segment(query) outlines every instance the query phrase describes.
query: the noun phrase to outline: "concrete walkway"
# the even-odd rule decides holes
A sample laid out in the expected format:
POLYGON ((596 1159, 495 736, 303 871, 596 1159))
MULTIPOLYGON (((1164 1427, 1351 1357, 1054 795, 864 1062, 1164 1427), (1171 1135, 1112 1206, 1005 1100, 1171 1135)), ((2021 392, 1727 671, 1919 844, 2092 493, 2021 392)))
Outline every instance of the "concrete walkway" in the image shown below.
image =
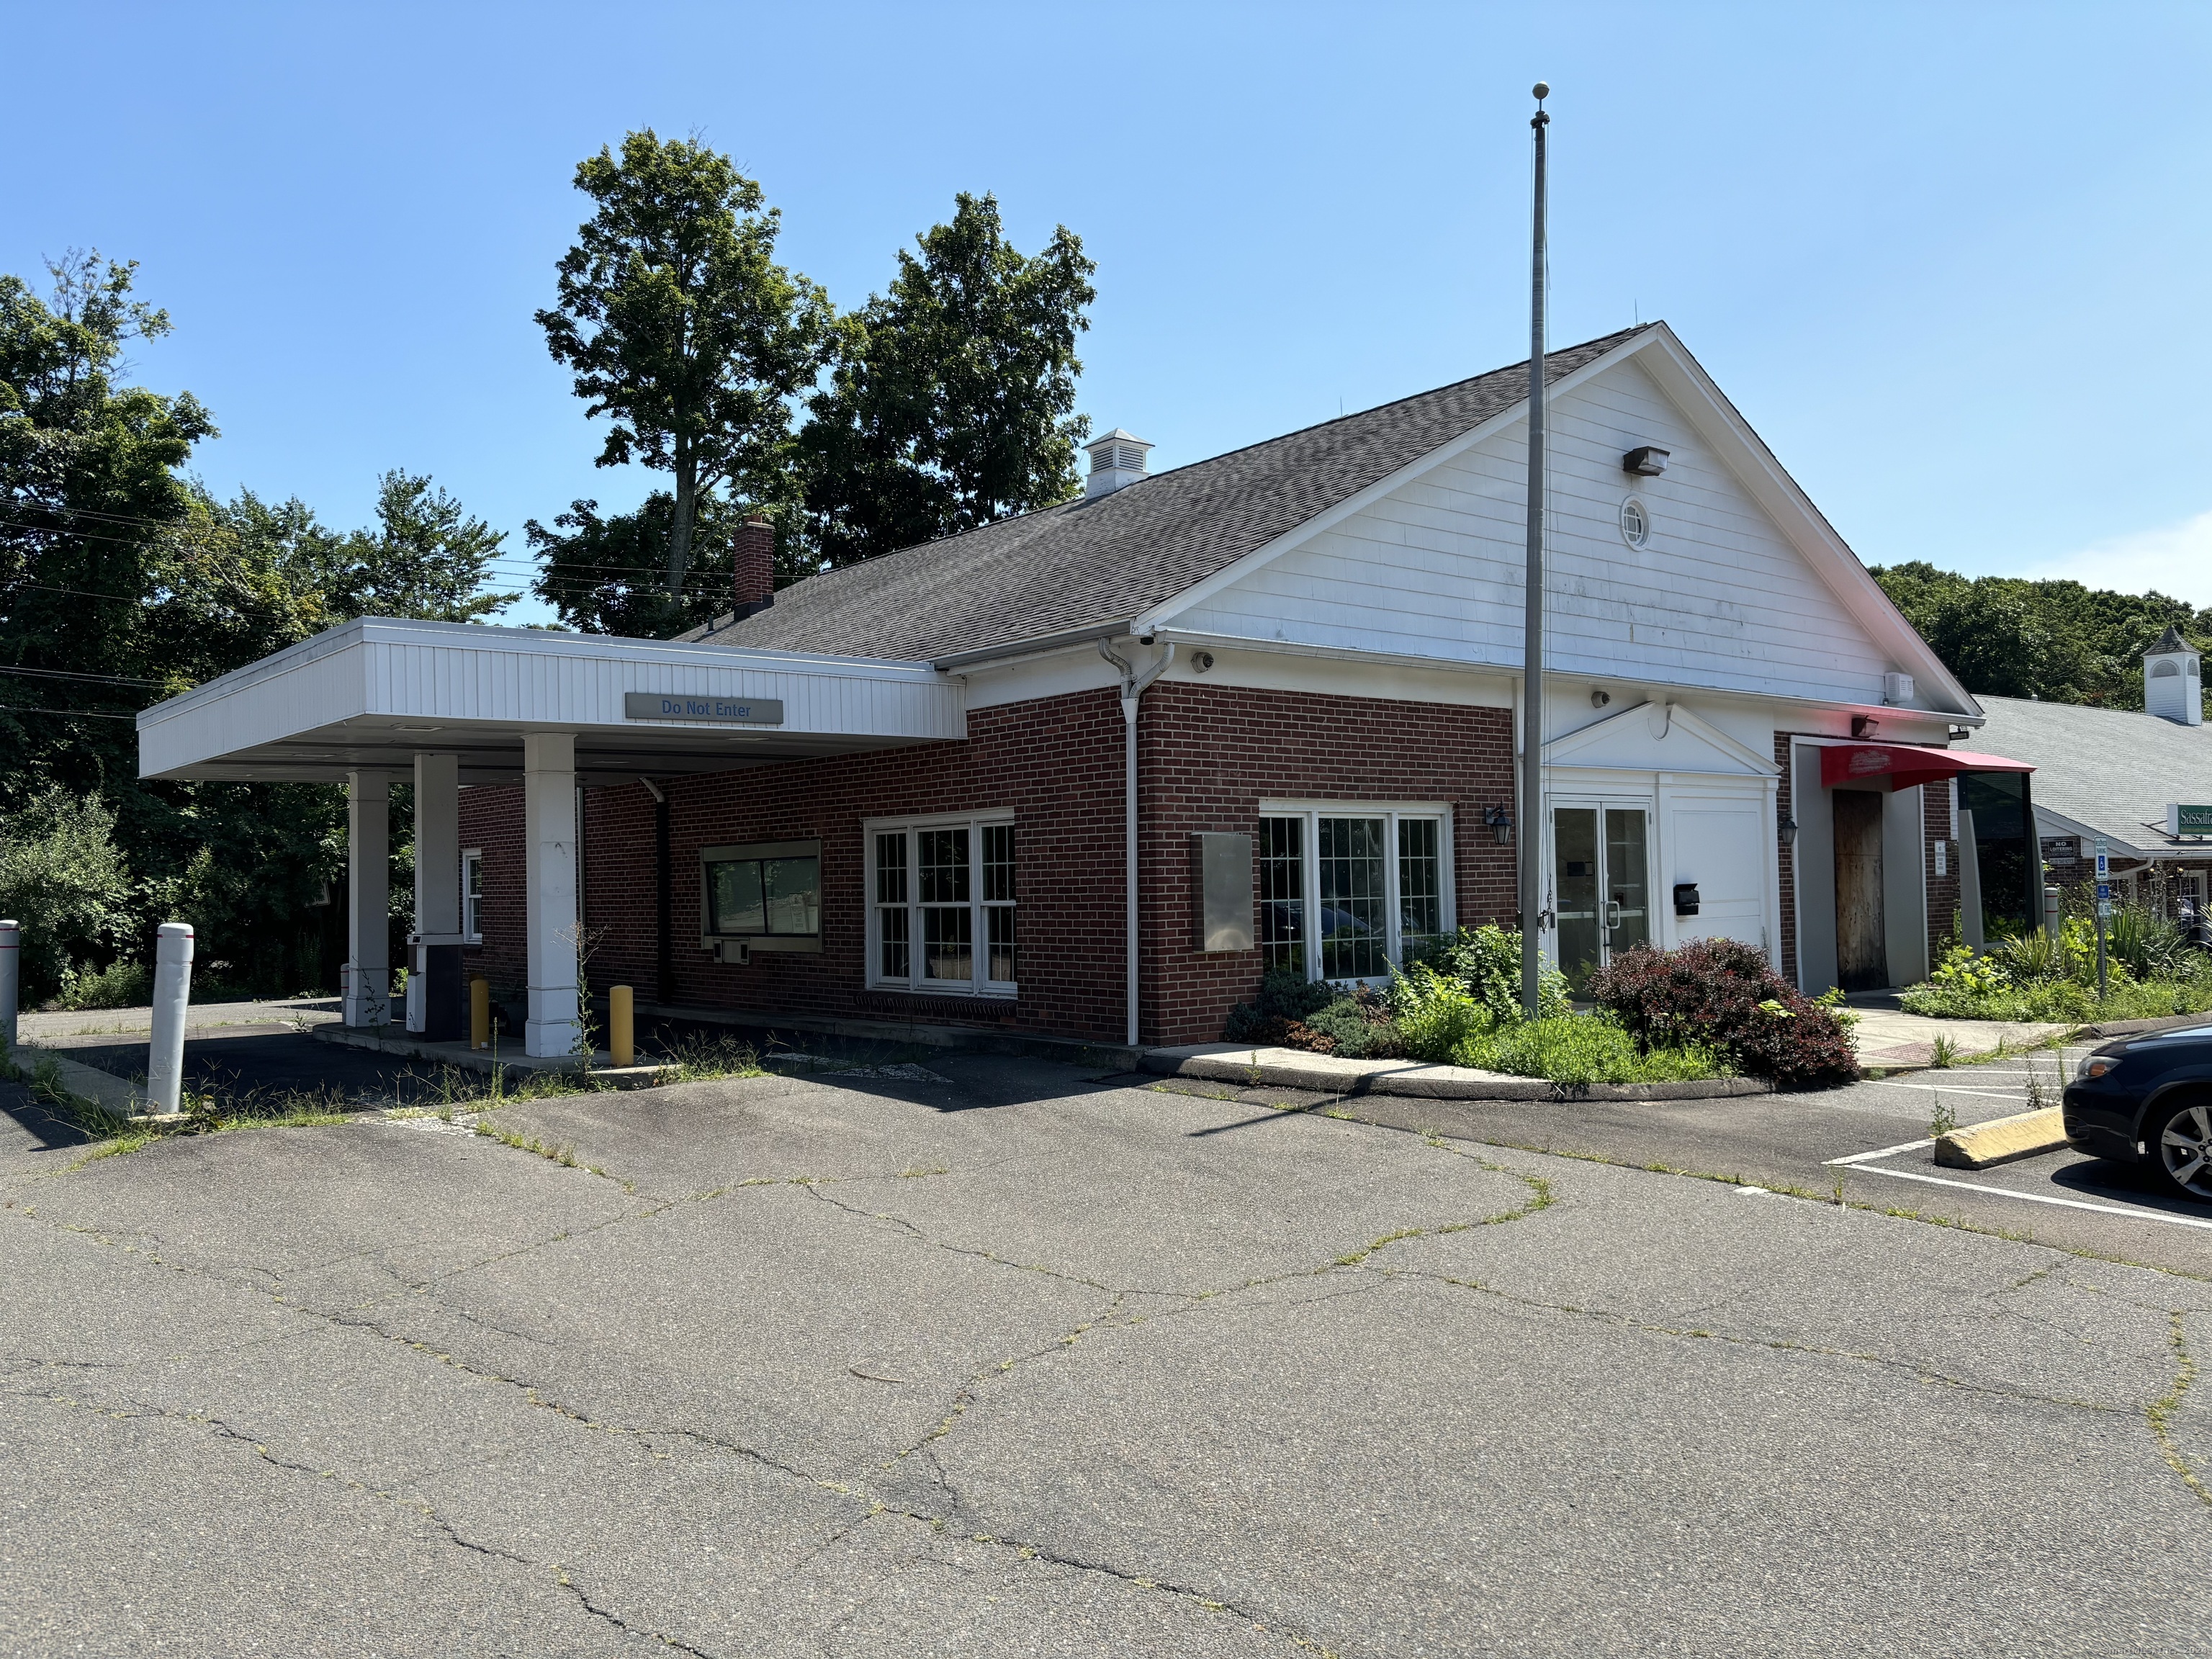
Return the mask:
POLYGON ((1986 1054, 2000 1049, 2021 1050, 2036 1048, 2075 1028, 2069 1024, 2054 1023, 1981 1021, 1911 1015, 1894 1006, 1853 1006, 1847 1011, 1859 1017, 1853 1039, 1866 1075, 1881 1077, 1898 1071, 1923 1067, 1931 1061, 1937 1036, 1947 1038, 1958 1055, 1986 1054))
POLYGON ((1346 1096, 1385 1094, 1437 1099, 1553 1099, 1565 1092, 1586 1099, 1635 1100, 1708 1098, 1771 1093, 1771 1085, 1757 1079, 1736 1078, 1668 1083, 1559 1085, 1545 1079, 1402 1059, 1354 1059, 1287 1048, 1213 1043, 1149 1050, 1143 1058, 1143 1069, 1159 1074, 1258 1087, 1288 1088, 1346 1096))

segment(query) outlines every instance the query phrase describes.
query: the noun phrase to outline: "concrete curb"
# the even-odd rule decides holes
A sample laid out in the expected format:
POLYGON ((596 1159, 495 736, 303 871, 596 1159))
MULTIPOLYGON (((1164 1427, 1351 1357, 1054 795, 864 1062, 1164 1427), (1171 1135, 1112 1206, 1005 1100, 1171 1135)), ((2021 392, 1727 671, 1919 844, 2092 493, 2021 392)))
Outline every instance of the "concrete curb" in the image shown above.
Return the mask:
POLYGON ((1978 1170, 2063 1148, 2068 1144, 2060 1108, 2048 1108, 1995 1119, 1947 1132, 1935 1139, 1934 1161, 1947 1167, 1978 1170))
MULTIPOLYGON (((582 1070, 580 1057, 538 1058, 473 1050, 465 1042, 432 1042, 399 1034, 326 1024, 314 1028, 312 1034, 317 1040, 338 1045, 425 1060, 489 1074, 502 1070, 514 1076, 552 1073, 574 1075, 582 1070)), ((589 1073, 593 1079, 614 1089, 630 1090, 659 1086, 672 1066, 612 1066, 611 1055, 595 1055, 589 1073)))
POLYGON ((53 1063, 58 1082, 64 1091, 118 1117, 131 1118, 143 1115, 145 1103, 143 1091, 125 1079, 68 1058, 64 1053, 29 1042, 18 1042, 10 1057, 27 1078, 49 1060, 53 1063))
POLYGON ((1565 1085, 1539 1079, 1406 1060, 1356 1060, 1279 1048, 1214 1044, 1150 1051, 1142 1057, 1142 1069, 1159 1074, 1261 1087, 1290 1088, 1347 1097, 1375 1094, 1436 1099, 1643 1101, 1695 1100, 1769 1095, 1772 1086, 1762 1080, 1738 1078, 1662 1083, 1565 1085))
POLYGON ((2142 1019, 2102 1022, 2078 1028, 2076 1036, 2105 1039, 2123 1036, 2187 1029, 2197 1026, 2212 1026, 2212 1012, 2142 1019))

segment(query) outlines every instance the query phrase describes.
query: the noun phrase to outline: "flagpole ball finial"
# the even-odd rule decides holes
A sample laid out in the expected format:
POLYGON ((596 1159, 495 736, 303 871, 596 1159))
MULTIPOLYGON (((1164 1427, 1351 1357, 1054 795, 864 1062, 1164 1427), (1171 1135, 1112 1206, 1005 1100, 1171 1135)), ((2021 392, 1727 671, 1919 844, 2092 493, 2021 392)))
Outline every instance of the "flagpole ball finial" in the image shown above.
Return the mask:
POLYGON ((1550 89, 1547 83, 1540 81, 1533 87, 1533 95, 1540 101, 1548 97, 1550 89))

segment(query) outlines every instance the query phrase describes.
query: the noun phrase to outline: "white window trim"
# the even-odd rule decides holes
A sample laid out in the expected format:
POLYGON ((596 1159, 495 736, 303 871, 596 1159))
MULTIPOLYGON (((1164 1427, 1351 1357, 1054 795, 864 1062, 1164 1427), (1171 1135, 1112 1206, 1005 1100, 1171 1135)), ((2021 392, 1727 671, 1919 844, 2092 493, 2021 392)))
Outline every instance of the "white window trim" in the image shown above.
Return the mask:
MULTIPOLYGON (((1321 910, 1317 819, 1321 817, 1386 818, 1385 897, 1386 954, 1390 963, 1403 964, 1403 950, 1398 826, 1403 817, 1438 821, 1439 931, 1447 937, 1456 931, 1454 816, 1449 803, 1352 799, 1287 800, 1263 799, 1259 804, 1259 818, 1300 817, 1304 821, 1301 833, 1302 902, 1307 932, 1304 952, 1308 981, 1322 980, 1322 945, 1315 933, 1321 910)), ((1388 982, 1388 974, 1337 980, 1333 983, 1382 985, 1388 982)))
POLYGON ((465 944, 480 945, 483 942, 480 927, 471 928, 469 924, 473 921, 480 921, 471 907, 468 883, 469 866, 473 860, 481 870, 483 851, 479 848, 467 848, 461 850, 459 876, 462 932, 465 944))
MULTIPOLYGON (((996 907, 983 899, 981 830, 989 826, 1015 826, 1018 819, 1011 810, 864 819, 866 983, 867 988, 932 995, 1012 1000, 1018 996, 1019 982, 988 980, 989 955, 987 909, 996 907), (965 982, 923 978, 919 870, 910 835, 916 830, 965 827, 969 831, 971 945, 975 977, 965 982), (881 975, 881 908, 877 901, 878 835, 908 833, 908 975, 901 979, 881 975)), ((1019 893, 1022 848, 1018 829, 1016 838, 1016 946, 1018 968, 1023 947, 1019 893)))

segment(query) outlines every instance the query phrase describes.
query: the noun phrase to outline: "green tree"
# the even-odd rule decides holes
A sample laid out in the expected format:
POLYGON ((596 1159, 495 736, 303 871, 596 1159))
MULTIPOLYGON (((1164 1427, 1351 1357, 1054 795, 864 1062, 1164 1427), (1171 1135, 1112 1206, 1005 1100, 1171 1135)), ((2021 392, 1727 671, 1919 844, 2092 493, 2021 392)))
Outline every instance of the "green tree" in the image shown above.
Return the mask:
POLYGON ((541 565, 533 591, 556 609, 564 623, 582 632, 635 637, 667 637, 727 613, 732 607, 733 551, 731 539, 747 511, 708 495, 701 499, 682 592, 672 599, 664 585, 666 553, 675 512, 671 493, 656 490, 635 512, 602 515, 596 500, 578 499, 548 527, 533 519, 526 523, 526 535, 541 565))
POLYGON ((2212 613, 2156 592, 2136 595, 2087 587, 2075 580, 1964 576, 1918 560, 1871 571, 1890 598, 1970 692, 2139 710, 2143 705, 2142 655, 2170 624, 2201 645, 2212 633, 2212 613))
POLYGON ((890 290, 841 322, 832 383, 810 400, 810 416, 799 438, 811 540, 823 563, 839 566, 1060 502, 1077 491, 1076 447, 1090 430, 1087 419, 1074 413, 1077 335, 1086 328, 1096 264, 1084 255, 1079 239, 1062 225, 1039 254, 1025 257, 1004 236, 996 198, 959 194, 953 219, 918 236, 918 254, 902 250, 890 290))
POLYGON ((639 463, 672 474, 672 510, 665 549, 665 587, 672 600, 682 599, 702 499, 724 488, 770 498, 786 469, 792 399, 816 380, 832 313, 819 288, 778 264, 773 257, 781 216, 727 158, 694 140, 660 141, 651 130, 627 135, 618 160, 609 149, 580 164, 574 182, 596 205, 559 265, 556 306, 536 313, 555 360, 573 369, 574 392, 611 423, 597 465, 639 463))
POLYGON ((215 428, 194 398, 118 384, 125 344, 167 332, 167 315, 131 298, 133 265, 76 252, 53 265, 50 301, 15 276, 0 276, 0 823, 11 880, 52 885, 57 908, 36 912, 48 946, 80 963, 113 949, 143 959, 154 925, 175 916, 196 923, 203 959, 267 990, 311 984, 333 880, 343 866, 343 794, 326 786, 140 782, 133 717, 137 709, 368 611, 463 620, 504 601, 475 592, 499 538, 427 480, 397 472, 385 478, 376 527, 349 534, 327 529, 296 499, 272 506, 247 491, 226 504, 183 475, 194 444, 215 428))

